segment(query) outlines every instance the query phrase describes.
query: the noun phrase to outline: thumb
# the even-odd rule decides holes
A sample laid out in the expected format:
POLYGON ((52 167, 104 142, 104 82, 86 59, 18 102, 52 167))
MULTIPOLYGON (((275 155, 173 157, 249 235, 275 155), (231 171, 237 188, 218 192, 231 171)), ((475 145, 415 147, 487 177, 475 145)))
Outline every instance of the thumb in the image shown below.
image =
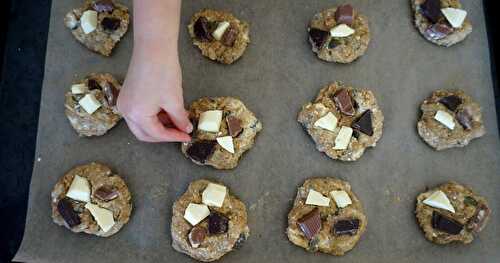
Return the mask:
POLYGON ((181 104, 180 106, 170 107, 172 106, 163 108, 168 114, 171 121, 178 129, 187 133, 191 133, 193 129, 193 126, 188 117, 188 114, 181 104))

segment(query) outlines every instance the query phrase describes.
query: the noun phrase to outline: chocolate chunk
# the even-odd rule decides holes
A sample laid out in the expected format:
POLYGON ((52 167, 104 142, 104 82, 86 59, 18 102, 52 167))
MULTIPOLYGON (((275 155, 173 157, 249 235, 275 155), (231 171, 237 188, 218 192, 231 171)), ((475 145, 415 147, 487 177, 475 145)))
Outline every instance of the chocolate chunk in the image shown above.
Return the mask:
POLYGON ((199 246, 204 240, 207 234, 207 230, 205 227, 199 226, 194 226, 191 230, 188 235, 188 239, 190 243, 193 248, 198 248, 199 246))
POLYGON ((467 109, 466 109, 459 111, 456 115, 456 119, 465 130, 469 130, 472 129, 472 124, 473 120, 471 115, 467 109))
POLYGON ((230 26, 225 32, 222 37, 221 41, 223 45, 231 47, 233 46, 236 39, 238 35, 238 29, 232 26, 230 26))
POLYGON ((466 196, 464 199, 464 204, 468 205, 469 206, 477 206, 478 204, 478 203, 474 198, 470 196, 466 196))
POLYGON ((69 227, 74 227, 80 224, 81 223, 80 219, 78 215, 73 209, 73 207, 71 201, 66 198, 60 199, 57 205, 57 210, 69 227))
POLYGON ((115 18, 105 17, 101 22, 101 24, 105 30, 113 31, 117 30, 120 26, 121 24, 121 20, 117 18, 115 18))
POLYGON ((439 19, 441 16, 441 0, 427 0, 421 5, 420 6, 420 10, 423 16, 424 16, 433 23, 437 23, 439 19))
POLYGON ((118 197, 119 193, 114 187, 109 186, 105 185, 100 187, 94 191, 93 195, 99 199, 103 201, 110 201, 118 197))
POLYGON ((326 41, 330 33, 329 32, 314 28, 310 28, 309 31, 309 38, 310 42, 314 45, 315 48, 320 49, 322 48, 326 41))
POLYGON ((235 137, 236 137, 241 133, 243 129, 241 125, 241 120, 233 116, 228 116, 226 119, 230 136, 235 137))
POLYGON ((349 220, 340 220, 335 223, 333 227, 333 234, 337 236, 342 235, 354 235, 358 232, 360 222, 359 219, 351 219, 349 220))
POLYGON ((476 233, 481 231, 484 227, 486 222, 486 220, 491 212, 491 211, 486 205, 482 204, 477 208, 477 209, 473 217, 470 218, 467 224, 467 229, 476 233))
POLYGON ((460 233, 463 229, 463 225, 462 225, 457 222, 442 215, 435 211, 434 211, 432 215, 432 227, 437 230, 445 232, 452 235, 456 235, 460 233))
POLYGON ((195 22, 194 27, 194 33, 196 37, 200 40, 205 41, 212 41, 213 39, 211 32, 210 26, 208 20, 204 17, 199 17, 197 21, 195 22))
POLYGON ((351 127, 356 130, 361 132, 369 136, 373 136, 372 116, 372 111, 370 110, 366 110, 352 125, 351 127))
POLYGON ((445 37, 451 33, 453 31, 451 27, 447 26, 448 25, 437 23, 439 24, 434 24, 428 27, 425 32, 426 36, 427 36, 432 39, 437 40, 441 39, 445 37))
POLYGON ((112 12, 114 9, 114 5, 112 1, 110 0, 101 0, 97 1, 94 1, 92 4, 92 8, 96 11, 100 13, 103 12, 112 12))
POLYGON ((353 8, 350 4, 346 4, 338 7, 335 13, 335 19, 338 25, 339 24, 345 24, 349 26, 351 26, 353 22, 354 18, 354 15, 353 8))
POLYGON ((447 96, 440 99, 439 102, 446 106, 449 110, 454 111, 462 104, 462 100, 460 97, 453 95, 449 95, 451 96, 447 96))
POLYGON ((322 224, 320 216, 320 212, 318 208, 316 208, 298 220, 298 225, 306 237, 306 238, 310 240, 321 230, 321 226, 322 224))
POLYGON ((101 87, 97 80, 93 79, 88 79, 87 85, 89 89, 90 90, 101 89, 101 87))
POLYGON ((108 82, 107 85, 104 86, 103 91, 108 102, 109 106, 115 106, 119 94, 119 90, 112 84, 108 82))
POLYGON ((215 212, 213 212, 209 215, 208 220, 208 230, 210 234, 222 234, 227 232, 228 231, 228 227, 229 219, 223 215, 219 213, 215 212))
POLYGON ((335 93, 334 96, 334 100, 337 107, 342 113, 349 116, 353 116, 355 112, 355 110, 353 104, 352 99, 347 89, 341 89, 335 93))
POLYGON ((209 141, 205 140, 203 141, 199 141, 195 142, 188 148, 186 152, 189 157, 198 162, 203 163, 212 155, 215 149, 216 143, 216 141, 209 141))

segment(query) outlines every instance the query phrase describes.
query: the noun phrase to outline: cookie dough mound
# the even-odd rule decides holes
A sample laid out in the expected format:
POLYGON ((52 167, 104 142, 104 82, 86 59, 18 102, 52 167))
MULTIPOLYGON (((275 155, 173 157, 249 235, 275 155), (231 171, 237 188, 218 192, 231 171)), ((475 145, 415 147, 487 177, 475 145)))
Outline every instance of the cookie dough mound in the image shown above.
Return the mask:
POLYGON ((471 243, 475 235, 481 231, 486 225, 489 219, 491 212, 486 199, 476 194, 469 188, 454 182, 449 182, 435 188, 420 194, 417 198, 416 209, 416 218, 427 239, 432 242, 438 244, 447 244, 453 242, 459 242, 465 244, 471 243))
POLYGON ((65 94, 65 113, 72 126, 80 136, 99 136, 103 135, 117 124, 122 118, 116 107, 116 101, 122 85, 110 74, 105 73, 101 74, 93 73, 82 81, 73 85, 70 91, 65 94), (93 113, 94 107, 99 107, 93 113))
MULTIPOLYGON (((208 205, 209 212, 210 214, 194 226, 184 218, 186 210, 190 204, 200 205, 206 207, 203 203, 206 197, 204 193, 208 186, 215 184, 207 180, 198 180, 191 183, 186 192, 173 204, 173 213, 171 225, 172 245, 175 250, 184 253, 197 260, 207 262, 217 260, 229 252, 239 247, 249 236, 249 228, 247 224, 247 217, 246 206, 227 189, 221 207, 217 207, 212 204, 208 205)), ((218 187, 225 187, 217 183, 218 187)))
POLYGON ((418 132, 421 138, 429 145, 437 150, 442 150, 454 147, 463 147, 469 144, 471 140, 481 137, 485 134, 485 129, 482 120, 481 108, 478 103, 474 102, 471 97, 467 95, 461 90, 437 90, 428 98, 423 102, 420 108, 422 113, 417 125, 418 132), (443 123, 443 116, 448 119, 449 124, 443 123))
POLYGON ((56 183, 51 194, 52 219, 55 223, 65 227, 76 233, 83 232, 103 237, 108 237, 118 232, 129 220, 132 210, 131 195, 123 179, 118 175, 113 173, 110 168, 102 164, 93 162, 89 164, 78 166, 72 169, 68 172, 56 183), (109 229, 105 232, 98 221, 86 206, 87 203, 95 205, 112 213, 114 224, 108 225, 109 229), (88 186, 87 196, 90 200, 84 201, 74 199, 82 196, 82 194, 74 196, 71 192, 73 188, 80 194, 82 191, 81 185, 73 181, 82 180, 88 182, 83 184, 88 186))
POLYGON ((318 58, 328 62, 349 63, 353 61, 364 54, 368 47, 370 40, 370 32, 368 24, 368 19, 352 8, 349 4, 328 9, 316 14, 311 21, 308 28, 309 38, 313 52, 317 54, 318 58), (347 36, 342 35, 346 30, 354 30, 354 32, 347 36), (331 30, 340 32, 333 36, 331 30))
POLYGON ((459 0, 410 0, 414 15, 414 23, 421 35, 429 41, 438 45, 448 47, 460 42, 464 40, 472 31, 472 26, 470 21, 466 17, 462 24, 456 27, 452 26, 444 15, 441 10, 445 8, 461 9, 461 5, 459 0))
POLYGON ((345 161, 354 161, 360 158, 367 147, 375 147, 382 134, 384 117, 380 108, 372 91, 365 89, 355 89, 340 82, 334 82, 320 90, 318 97, 311 103, 304 105, 298 115, 298 121, 313 139, 318 150, 327 154, 330 158, 345 161))
POLYGON ((129 22, 129 12, 127 7, 112 0, 86 0, 83 7, 75 9, 67 13, 64 20, 66 27, 70 29, 73 35, 78 41, 89 49, 105 56, 110 56, 113 49, 128 30, 129 22), (92 18, 94 17, 97 13, 97 23, 92 27, 92 18))
POLYGON ((297 194, 292 208, 288 215, 288 226, 287 231, 288 239, 295 245, 302 247, 308 251, 313 252, 317 251, 333 255, 340 256, 353 249, 366 229, 367 221, 361 202, 353 192, 349 183, 341 180, 329 177, 323 178, 314 178, 306 180, 302 186, 298 188, 297 194), (325 198, 329 200, 326 206, 319 206, 312 204, 307 204, 310 199, 311 191, 317 192, 325 198), (345 202, 346 199, 332 196, 332 190, 337 193, 342 192, 349 202, 345 202))
POLYGON ((181 149, 185 156, 189 158, 198 165, 208 165, 218 169, 232 169, 236 167, 242 155, 253 146, 257 135, 262 129, 262 124, 255 116, 240 100, 232 97, 204 97, 192 103, 189 110, 189 118, 194 125, 194 129, 191 142, 181 144, 181 149), (200 116, 206 111, 220 111, 222 116, 219 129, 215 132, 208 132, 199 128, 200 116), (228 138, 231 137, 234 148, 234 154, 223 147, 217 140, 224 137, 228 138))
POLYGON ((203 9, 193 15, 188 26, 189 33, 193 40, 193 44, 199 48, 204 56, 224 64, 231 64, 240 58, 243 54, 250 42, 249 33, 249 24, 238 19, 229 12, 207 9, 203 9))

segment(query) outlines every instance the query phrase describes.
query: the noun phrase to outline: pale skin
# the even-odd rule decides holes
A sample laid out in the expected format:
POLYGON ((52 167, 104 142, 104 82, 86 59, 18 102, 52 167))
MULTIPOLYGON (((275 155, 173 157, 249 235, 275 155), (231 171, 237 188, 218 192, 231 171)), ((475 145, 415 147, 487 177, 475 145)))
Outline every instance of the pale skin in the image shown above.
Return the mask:
POLYGON ((116 106, 122 114, 132 132, 139 140, 147 142, 181 142, 190 141, 190 134, 193 128, 188 118, 188 114, 184 108, 182 84, 182 74, 178 56, 178 41, 181 0, 134 0, 133 24, 134 28, 134 48, 127 75, 116 106))

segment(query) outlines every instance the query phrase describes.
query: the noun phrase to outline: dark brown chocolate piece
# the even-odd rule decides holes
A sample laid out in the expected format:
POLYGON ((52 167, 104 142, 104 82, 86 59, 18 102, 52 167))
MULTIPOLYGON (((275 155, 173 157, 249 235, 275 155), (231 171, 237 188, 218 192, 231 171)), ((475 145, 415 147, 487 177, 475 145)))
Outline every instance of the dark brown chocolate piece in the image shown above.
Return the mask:
POLYGON ((369 136, 373 136, 372 116, 372 111, 370 110, 366 110, 352 125, 351 127, 356 130, 361 132, 369 136))
POLYGON ((446 25, 442 24, 434 24, 430 26, 429 26, 425 32, 425 35, 430 38, 436 40, 442 39, 443 38, 450 34, 452 32, 452 28, 446 25))
POLYGON ((241 133, 243 129, 241 125, 241 120, 233 116, 229 116, 226 118, 227 126, 228 124, 228 129, 230 136, 235 137, 236 137, 241 133))
POLYGON ((309 38, 310 42, 314 45, 315 48, 320 49, 322 48, 326 41, 330 33, 329 32, 314 28, 310 28, 309 31, 309 38))
POLYGON ((101 0, 97 1, 94 1, 92 4, 92 8, 96 11, 100 13, 103 12, 112 12, 114 9, 114 5, 112 1, 110 0, 101 0))
POLYGON ((298 220, 298 225, 306 237, 306 238, 310 240, 314 238, 314 237, 321 229, 322 222, 321 221, 320 212, 318 208, 316 208, 298 220))
POLYGON ((119 90, 112 84, 108 82, 103 88, 103 91, 110 107, 112 107, 116 105, 116 102, 119 94, 119 90))
POLYGON ((211 235, 216 234, 222 234, 227 232, 228 231, 228 227, 229 219, 225 216, 217 212, 211 212, 208 218, 208 230, 211 235))
POLYGON ((444 105, 450 110, 454 112, 462 103, 462 99, 460 97, 453 95, 449 95, 451 96, 447 96, 440 99, 439 102, 444 105))
POLYGON ((345 24, 349 26, 351 26, 353 22, 354 18, 354 15, 353 8, 350 4, 346 4, 338 7, 335 13, 335 19, 338 25, 339 24, 345 24))
POLYGON ((191 230, 188 235, 188 239, 190 243, 193 248, 198 248, 199 246, 204 240, 207 234, 207 230, 205 227, 199 226, 194 226, 191 230))
POLYGON ((225 32, 222 37, 221 41, 223 45, 231 47, 233 46, 236 39, 238 35, 238 29, 232 26, 230 26, 225 32))
POLYGON ((437 230, 445 232, 452 235, 456 235, 460 233, 464 226, 455 221, 446 217, 435 211, 433 211, 432 218, 432 227, 437 230))
POLYGON ((456 118, 459 123, 465 130, 469 130, 472 129, 472 124, 473 120, 471 115, 467 109, 465 109, 460 111, 456 114, 456 118))
POLYGON ((115 31, 116 30, 120 27, 121 23, 121 20, 117 18, 115 18, 105 17, 101 22, 101 24, 105 30, 111 31, 115 31))
POLYGON ((355 235, 359 229, 360 221, 359 219, 351 219, 347 220, 340 220, 336 222, 335 223, 333 227, 333 234, 337 236, 342 235, 355 235))
POLYGON ((420 10, 423 16, 427 18, 430 22, 435 23, 439 22, 438 21, 441 16, 441 0, 427 0, 421 5, 420 6, 420 10))
POLYGON ((110 186, 104 185, 95 190, 93 194, 95 197, 103 201, 110 201, 118 197, 119 193, 115 188, 110 186))
POLYGON ((57 205, 57 209, 59 213, 70 228, 74 227, 80 224, 81 223, 80 219, 78 215, 73 209, 73 207, 71 201, 66 198, 60 199, 57 205))
POLYGON ((186 152, 189 157, 198 162, 203 163, 212 155, 215 149, 216 143, 216 141, 212 141, 202 140, 204 141, 199 141, 195 142, 188 148, 186 152))
POLYGON ((100 89, 101 89, 101 87, 97 80, 93 79, 88 79, 87 85, 89 89, 89 90, 100 89))
POLYGON ((352 99, 347 89, 341 89, 335 93, 334 96, 334 100, 337 107, 342 113, 349 116, 353 116, 355 112, 355 110, 353 104, 352 99))
POLYGON ((476 211, 473 217, 469 219, 468 223, 467 224, 467 229, 476 233, 480 232, 484 227, 486 225, 486 221, 491 212, 491 211, 486 205, 482 204, 478 206, 476 211))
POLYGON ((210 25, 206 17, 199 17, 197 21, 195 22, 194 27, 194 33, 196 37, 200 40, 205 41, 212 41, 213 39, 212 35, 211 34, 210 25))

